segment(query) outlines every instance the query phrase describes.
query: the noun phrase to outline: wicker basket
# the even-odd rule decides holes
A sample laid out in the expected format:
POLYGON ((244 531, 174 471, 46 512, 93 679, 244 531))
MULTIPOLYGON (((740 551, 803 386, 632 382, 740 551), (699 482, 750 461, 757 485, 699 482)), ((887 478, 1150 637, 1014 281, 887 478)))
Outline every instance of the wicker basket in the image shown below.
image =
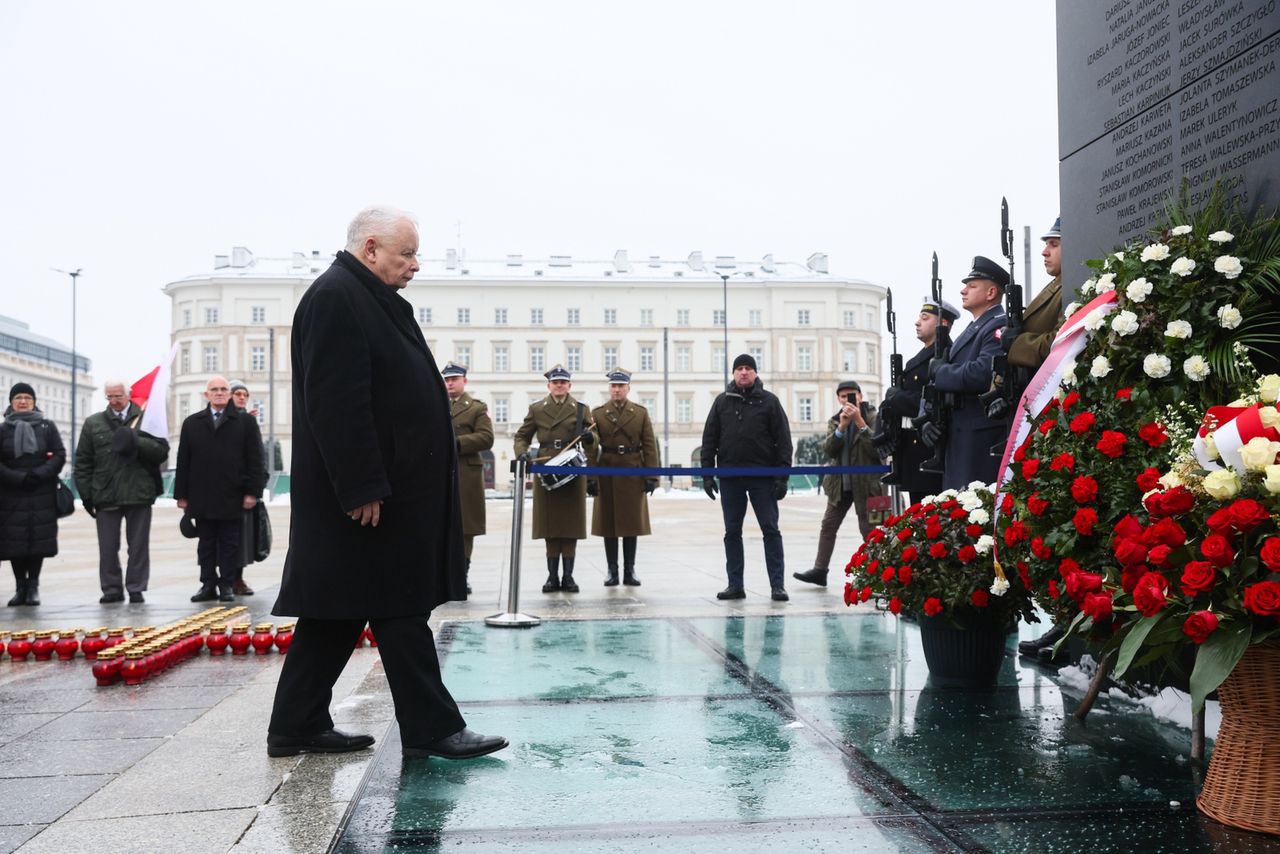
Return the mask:
POLYGON ((1197 807, 1209 817, 1226 825, 1280 836, 1280 644, 1270 642, 1250 647, 1219 689, 1222 720, 1203 788, 1197 800, 1197 807))

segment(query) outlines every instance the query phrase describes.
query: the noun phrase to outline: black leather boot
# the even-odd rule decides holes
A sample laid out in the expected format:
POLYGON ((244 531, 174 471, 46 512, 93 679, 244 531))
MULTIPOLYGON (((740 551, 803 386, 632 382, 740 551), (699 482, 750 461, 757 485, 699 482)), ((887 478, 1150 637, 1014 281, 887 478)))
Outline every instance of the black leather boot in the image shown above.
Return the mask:
POLYGON ((820 586, 825 587, 827 583, 828 570, 814 568, 803 572, 793 573, 793 577, 802 581, 820 586))
POLYGON ((627 586, 640 586, 641 583, 635 574, 635 565, 637 538, 633 536, 623 538, 623 544, 624 570, 623 583, 627 586))
POLYGON ((35 576, 30 576, 27 581, 25 597, 23 604, 27 606, 40 606, 38 575, 35 576))
POLYGON ((619 584, 618 566, 618 542, 616 537, 605 537, 604 542, 607 564, 607 577, 603 585, 610 588, 619 584))
POLYGON ((564 569, 561 588, 564 592, 577 593, 580 589, 573 578, 573 572, 576 556, 571 556, 565 555, 563 558, 564 569))
POLYGON ((466 557, 465 562, 464 576, 465 582, 465 592, 469 595, 473 592, 469 581, 469 571, 471 563, 471 559, 466 557))
POLYGON ((604 587, 613 587, 619 585, 619 569, 616 564, 612 564, 607 567, 607 576, 604 582, 604 587))
POLYGON ((1035 639, 1019 642, 1018 647, 1020 654, 1033 658, 1039 658, 1041 649, 1049 649, 1064 636, 1066 630, 1055 624, 1041 636, 1035 639))
POLYGON ((542 588, 543 593, 557 592, 561 590, 561 584, 559 578, 559 555, 547 555, 548 577, 542 588))
POLYGON ((14 596, 6 603, 10 607, 20 606, 26 604, 27 587, 27 583, 25 579, 16 579, 16 591, 14 596))

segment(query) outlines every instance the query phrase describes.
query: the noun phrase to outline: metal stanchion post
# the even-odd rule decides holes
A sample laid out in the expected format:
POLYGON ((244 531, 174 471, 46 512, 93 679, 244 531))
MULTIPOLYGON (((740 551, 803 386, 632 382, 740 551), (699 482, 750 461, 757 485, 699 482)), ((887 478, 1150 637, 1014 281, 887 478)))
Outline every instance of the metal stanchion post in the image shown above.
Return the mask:
POLYGON ((511 464, 514 475, 511 545, 508 602, 506 611, 486 618, 485 623, 490 626, 501 627, 531 627, 539 625, 541 621, 538 617, 519 613, 519 590, 522 536, 523 506, 527 463, 524 459, 518 458, 511 464))
POLYGON ((900 487, 896 485, 891 485, 889 489, 891 500, 892 511, 893 515, 901 515, 905 509, 904 504, 904 500, 900 487))

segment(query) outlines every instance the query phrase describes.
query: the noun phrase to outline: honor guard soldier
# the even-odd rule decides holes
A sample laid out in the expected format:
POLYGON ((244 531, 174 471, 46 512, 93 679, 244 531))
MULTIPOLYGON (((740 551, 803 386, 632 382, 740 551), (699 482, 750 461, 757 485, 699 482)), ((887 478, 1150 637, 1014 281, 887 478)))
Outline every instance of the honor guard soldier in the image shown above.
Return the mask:
MULTIPOLYGON (((637 537, 651 534, 647 498, 658 485, 658 477, 631 477, 609 476, 587 482, 588 494, 594 496, 591 533, 604 539, 608 570, 605 587, 618 586, 618 539, 623 538, 623 584, 630 586, 641 586, 635 572, 637 537)), ((655 433, 647 409, 628 400, 631 372, 618 368, 607 374, 610 401, 591 411, 599 438, 599 465, 617 468, 652 468, 660 465, 655 433)))
POLYGON ((975 256, 970 274, 962 278, 961 305, 974 319, 953 342, 948 362, 935 368, 931 381, 938 391, 951 395, 953 401, 944 435, 934 422, 922 426, 922 437, 931 447, 939 441, 947 441, 942 488, 962 489, 970 482, 992 483, 997 475, 1000 458, 992 454, 992 446, 1005 438, 1006 424, 988 417, 979 397, 990 388, 993 358, 1001 349, 1000 334, 1005 324, 1005 312, 1001 304, 1003 292, 1009 281, 1008 274, 999 264, 984 256, 975 256))
POLYGON ((1045 244, 1042 255, 1046 272, 1052 277, 1052 281, 1038 293, 1024 311, 1023 320, 1023 330, 1012 343, 1008 356, 1009 362, 1013 365, 1025 368, 1033 375, 1046 359, 1057 331, 1063 320, 1063 309, 1061 289, 1061 218, 1059 217, 1048 231, 1041 238, 1045 244))
POLYGON ((915 323, 915 334, 924 347, 904 365, 900 386, 891 387, 886 394, 879 411, 880 420, 898 419, 901 426, 898 432, 898 443, 888 451, 893 454, 900 487, 907 492, 908 504, 917 502, 922 498, 942 491, 942 474, 921 471, 921 464, 931 456, 911 422, 920 410, 921 393, 927 383, 929 363, 934 354, 934 345, 939 325, 949 328, 959 319, 959 311, 949 303, 928 301, 923 304, 915 323))
POLYGON ((471 593, 469 574, 474 538, 486 534, 484 471, 481 452, 492 448, 494 443, 493 427, 485 403, 473 398, 466 392, 467 367, 449 361, 441 372, 450 402, 450 412, 454 430, 459 461, 459 492, 462 514, 465 563, 468 574, 467 593, 471 593))
MULTIPOLYGON (((548 570, 548 578, 542 589, 544 593, 563 591, 576 593, 580 589, 573 577, 577 540, 586 538, 585 504, 586 500, 586 479, 577 477, 553 491, 546 489, 540 477, 535 477, 533 489, 533 539, 545 539, 548 570), (563 578, 558 572, 563 560, 563 578)), ((570 395, 571 373, 558 364, 544 374, 547 379, 548 396, 532 404, 521 426, 515 434, 514 450, 517 456, 528 455, 531 444, 536 440, 539 451, 537 462, 544 463, 559 454, 576 441, 589 450, 595 442, 590 411, 570 395)))

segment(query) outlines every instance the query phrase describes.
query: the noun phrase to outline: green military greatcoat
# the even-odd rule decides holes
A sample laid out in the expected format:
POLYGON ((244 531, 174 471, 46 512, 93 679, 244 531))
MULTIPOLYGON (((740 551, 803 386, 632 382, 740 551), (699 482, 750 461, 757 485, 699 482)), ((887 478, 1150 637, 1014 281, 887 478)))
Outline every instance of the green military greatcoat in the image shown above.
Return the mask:
MULTIPOLYGON (((553 491, 546 490, 536 474, 533 478, 533 539, 555 538, 586 539, 586 478, 579 477, 553 491)), ((539 445, 538 462, 544 463, 562 451, 554 446, 558 440, 564 448, 575 438, 579 403, 569 394, 558 404, 550 394, 531 405, 521 426, 515 434, 514 453, 518 455, 526 452, 535 441, 539 445)), ((590 410, 582 404, 583 428, 590 428, 593 423, 590 410)), ((584 448, 589 462, 595 456, 595 447, 591 445, 584 448)))
POLYGON ((486 534, 485 498, 482 451, 492 449, 494 442, 493 426, 487 411, 487 405, 465 393, 451 402, 450 409, 453 426, 458 445, 460 498, 464 536, 477 536, 486 534))
MULTIPOLYGON (((592 411, 599 440, 599 465, 620 468, 658 467, 660 463, 656 439, 647 408, 626 400, 620 408, 611 400, 592 411)), ((608 477, 599 478, 599 493, 593 504, 591 535, 605 537, 626 537, 651 534, 644 477, 608 477)))

